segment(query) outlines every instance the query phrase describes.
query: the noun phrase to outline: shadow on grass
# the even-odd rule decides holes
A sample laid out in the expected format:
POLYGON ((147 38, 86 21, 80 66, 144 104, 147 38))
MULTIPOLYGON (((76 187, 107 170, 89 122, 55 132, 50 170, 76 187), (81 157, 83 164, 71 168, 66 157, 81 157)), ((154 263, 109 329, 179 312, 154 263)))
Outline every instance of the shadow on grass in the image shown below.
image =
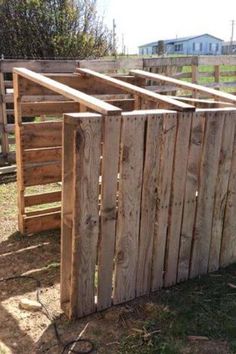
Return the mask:
POLYGON ((204 276, 191 280, 168 289, 162 290, 150 296, 146 301, 146 319, 143 324, 148 334, 157 331, 155 335, 149 338, 150 340, 144 341, 142 336, 139 334, 124 339, 118 353, 147 354, 186 354, 227 354, 236 353, 236 264, 215 273, 204 276))

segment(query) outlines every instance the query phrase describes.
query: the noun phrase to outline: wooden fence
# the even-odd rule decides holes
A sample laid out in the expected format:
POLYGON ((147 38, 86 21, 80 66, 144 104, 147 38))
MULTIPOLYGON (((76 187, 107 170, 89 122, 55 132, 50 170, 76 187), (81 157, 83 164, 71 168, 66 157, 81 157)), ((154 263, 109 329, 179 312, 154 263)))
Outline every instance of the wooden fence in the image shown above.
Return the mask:
MULTIPOLYGON (((24 67, 37 72, 51 74, 58 74, 57 77, 66 73, 74 73, 77 66, 84 68, 92 69, 100 72, 113 73, 127 73, 132 69, 143 69, 153 73, 160 73, 183 80, 187 80, 195 83, 199 83, 217 89, 230 91, 232 93, 236 92, 236 56, 205 56, 201 57, 149 58, 140 58, 136 59, 124 58, 116 60, 86 60, 82 61, 70 60, 43 60, 39 61, 25 60, 0 60, 0 164, 15 162, 14 112, 13 93, 12 71, 14 67, 24 67), (208 66, 207 70, 203 66, 208 66)), ((173 95, 177 93, 176 85, 170 84, 153 85, 150 80, 145 87, 146 88, 153 91, 173 95)), ((34 117, 33 111, 28 117, 34 117)), ((38 111, 34 114, 38 116, 38 111)))
POLYGON ((219 268, 236 261, 236 179, 236 109, 232 108, 223 109, 198 109, 194 112, 178 112, 161 110, 137 111, 110 116, 91 113, 67 114, 64 119, 63 136, 63 204, 61 282, 61 300, 63 309, 69 317, 80 317, 109 307, 113 304, 119 304, 156 290, 219 268))

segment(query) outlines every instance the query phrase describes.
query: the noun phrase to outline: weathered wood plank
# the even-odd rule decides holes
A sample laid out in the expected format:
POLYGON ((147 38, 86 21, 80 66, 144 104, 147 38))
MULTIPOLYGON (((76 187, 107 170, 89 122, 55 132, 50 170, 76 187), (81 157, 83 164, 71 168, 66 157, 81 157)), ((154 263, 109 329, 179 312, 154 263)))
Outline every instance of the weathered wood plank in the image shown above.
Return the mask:
POLYGON ((76 154, 75 127, 71 124, 71 118, 69 118, 65 114, 63 122, 62 147, 63 145, 62 160, 62 212, 61 235, 61 272, 60 276, 61 290, 61 295, 60 300, 63 311, 64 310, 68 317, 70 317, 70 305, 71 283, 72 261, 72 248, 73 226, 73 212, 75 205, 74 195, 75 183, 75 152, 76 154))
POLYGON ((57 161, 61 161, 62 155, 62 148, 57 146, 57 147, 33 149, 24 150, 23 153, 24 164, 35 163, 39 163, 57 161))
POLYGON ((157 195, 158 178, 160 166, 161 142, 163 123, 163 115, 154 114, 146 115, 147 123, 146 143, 145 156, 145 160, 143 176, 142 193, 141 216, 140 225, 139 248, 136 285, 136 295, 139 296, 149 293, 151 288, 152 262, 153 246, 153 242, 155 227, 155 222, 157 202, 158 194, 157 195))
POLYGON ((23 141, 24 149, 28 149, 52 147, 61 146, 62 142, 62 122, 51 121, 50 122, 30 123, 24 123, 21 128, 22 140, 23 141))
POLYGON ((99 311, 110 306, 112 298, 112 286, 113 264, 115 240, 116 224, 116 213, 117 191, 117 181, 120 146, 121 117, 117 116, 112 117, 104 117, 104 124, 102 158, 102 180, 101 203, 101 233, 98 257, 98 298, 97 307, 99 311))
POLYGON ((184 89, 193 91, 206 94, 227 101, 225 102, 230 102, 236 105, 236 97, 233 95, 225 92, 219 91, 200 85, 192 83, 186 82, 176 79, 168 77, 163 75, 150 73, 140 70, 131 70, 130 72, 134 75, 140 77, 157 81, 167 82, 168 83, 173 84, 180 87, 184 89))
POLYGON ((24 232, 27 234, 31 234, 43 231, 51 230, 60 228, 61 220, 61 213, 60 211, 58 212, 54 212, 47 214, 41 215, 43 214, 41 214, 37 216, 24 217, 24 232))
MULTIPOLYGON (((236 212, 236 131, 235 129, 234 140, 233 151, 232 155, 232 159, 228 189, 226 204, 225 214, 221 248, 220 259, 220 266, 226 266, 236 261, 236 216, 235 218, 236 212)), ((234 120, 235 118, 235 112, 234 114, 234 120)))
POLYGON ((74 206, 75 210, 73 224, 72 259, 71 288, 71 309, 70 317, 80 317, 94 312, 95 308, 95 267, 97 255, 97 247, 99 227, 99 215, 98 210, 99 188, 100 162, 101 150, 101 132, 102 120, 100 115, 93 115, 84 113, 79 115, 74 114, 70 119, 77 120, 77 125, 75 128, 75 189, 70 192, 74 194, 75 202, 74 206))
POLYGON ((204 130, 205 118, 203 113, 197 113, 197 112, 193 114, 192 121, 191 133, 186 180, 183 216, 181 231, 180 246, 179 255, 178 272, 177 281, 179 282, 188 279, 189 273, 190 262, 195 218, 197 198, 196 200, 196 194, 199 188, 201 154, 204 135, 204 130))
POLYGON ((24 198, 25 203, 25 207, 29 207, 31 206, 45 204, 50 203, 57 202, 61 201, 61 191, 54 191, 56 192, 51 192, 38 194, 34 194, 26 195, 24 198))
POLYGON ((124 92, 128 92, 147 100, 156 102, 157 103, 159 102, 165 104, 169 107, 173 108, 177 110, 183 111, 187 110, 194 111, 195 109, 194 107, 188 104, 174 100, 159 94, 146 90, 145 89, 117 79, 116 78, 112 78, 106 75, 104 75, 88 69, 77 69, 78 73, 88 75, 93 77, 99 82, 106 82, 112 86, 121 88, 124 92))
POLYGON ((166 114, 164 118, 163 134, 162 139, 162 152, 159 177, 158 182, 158 200, 156 220, 156 228, 154 238, 153 260, 152 267, 152 292, 162 287, 163 285, 164 266, 165 254, 166 241, 169 217, 172 175, 173 171, 174 152, 177 126, 177 117, 176 112, 172 114, 166 114))
POLYGON ((197 210, 193 246, 191 265, 190 276, 193 277, 207 272, 208 268, 209 255, 212 229, 212 222, 214 207, 215 189, 219 162, 223 128, 225 115, 224 112, 213 112, 215 111, 205 113, 206 121, 206 126, 203 147, 200 175, 200 184, 198 193, 197 210))
POLYGON ((121 163, 120 170, 119 193, 118 218, 117 223, 115 270, 115 281, 113 301, 116 304, 135 298, 136 274, 137 270, 138 248, 140 214, 141 192, 143 165, 144 143, 144 129, 145 117, 141 116, 136 117, 134 113, 127 113, 123 115, 123 121, 121 137, 121 163))
POLYGON ((212 233, 210 250, 209 259, 208 271, 212 272, 218 270, 219 266, 222 235, 224 223, 225 210, 227 197, 229 177, 231 168, 233 145, 234 140, 235 122, 235 114, 226 113, 225 118, 221 149, 220 153, 220 157, 218 173, 216 184, 216 193, 212 226, 212 233))
POLYGON ((28 116, 35 116, 48 114, 47 115, 59 114, 68 113, 79 112, 79 104, 80 103, 68 101, 60 102, 57 101, 53 102, 47 102, 27 103, 22 103, 22 115, 27 117, 28 116))
POLYGON ((180 239, 182 215, 183 211, 183 204, 186 180, 187 165, 189 148, 190 133, 192 114, 182 113, 177 115, 177 134, 175 146, 175 153, 173 171, 173 176, 171 196, 171 210, 169 220, 169 224, 166 248, 165 271, 165 275, 164 280, 165 286, 170 286, 176 284, 177 276, 178 262, 180 239))
POLYGON ((89 108, 103 114, 112 115, 119 114, 121 110, 106 103, 88 95, 80 91, 76 90, 56 81, 34 72, 24 68, 14 68, 14 72, 25 78, 30 80, 41 85, 42 86, 47 88, 79 103, 84 105, 89 108))
POLYGON ((59 212, 61 211, 61 207, 59 206, 55 207, 41 209, 39 209, 27 211, 26 210, 25 215, 26 217, 37 216, 48 214, 54 213, 55 212, 59 212))
POLYGON ((35 166, 35 165, 21 167, 23 168, 23 183, 24 187, 31 186, 41 185, 51 183, 60 182, 62 178, 62 173, 61 160, 60 162, 52 163, 44 165, 35 166))
POLYGON ((22 140, 21 131, 22 118, 21 111, 21 97, 19 93, 19 83, 20 79, 18 75, 14 73, 13 75, 14 97, 14 101, 15 123, 15 127, 16 147, 16 151, 17 173, 17 189, 18 219, 18 228, 21 233, 25 233, 24 220, 23 216, 25 208, 24 203, 24 191, 25 191, 23 175, 23 150, 24 148, 22 140))

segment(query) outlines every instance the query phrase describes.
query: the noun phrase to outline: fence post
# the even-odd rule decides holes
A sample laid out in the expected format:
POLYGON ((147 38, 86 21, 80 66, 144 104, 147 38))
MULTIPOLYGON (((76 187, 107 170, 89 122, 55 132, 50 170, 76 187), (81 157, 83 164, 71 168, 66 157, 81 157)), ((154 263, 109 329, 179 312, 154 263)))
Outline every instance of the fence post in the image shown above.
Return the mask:
POLYGON ((7 159, 7 157, 9 153, 9 145, 7 129, 7 116, 6 111, 5 94, 4 75, 2 71, 2 60, 0 60, 0 125, 1 139, 2 153, 4 158, 7 159))
MULTIPOLYGON (((220 83, 220 65, 215 65, 214 70, 214 75, 215 83, 220 83)), ((215 89, 219 90, 220 88, 220 86, 216 86, 215 89)))
POLYGON ((13 78, 14 100, 14 104, 15 126, 16 152, 17 172, 17 179, 18 201, 18 226, 19 230, 23 235, 25 232, 24 219, 25 209, 24 196, 25 188, 24 184, 23 165, 23 153, 22 134, 21 128, 22 124, 21 101, 21 96, 19 90, 19 82, 20 78, 18 74, 13 72, 13 78))
MULTIPOLYGON (((199 70, 198 65, 192 65, 192 83, 193 83, 197 84, 199 79, 199 70)), ((195 91, 193 91, 193 98, 198 98, 199 96, 199 94, 195 91)))
POLYGON ((62 244, 61 267, 61 305, 70 317, 80 317, 95 312, 95 272, 97 248, 99 229, 99 183, 101 147, 102 121, 101 114, 89 113, 78 113, 64 116, 63 137, 63 181, 62 204, 62 244))

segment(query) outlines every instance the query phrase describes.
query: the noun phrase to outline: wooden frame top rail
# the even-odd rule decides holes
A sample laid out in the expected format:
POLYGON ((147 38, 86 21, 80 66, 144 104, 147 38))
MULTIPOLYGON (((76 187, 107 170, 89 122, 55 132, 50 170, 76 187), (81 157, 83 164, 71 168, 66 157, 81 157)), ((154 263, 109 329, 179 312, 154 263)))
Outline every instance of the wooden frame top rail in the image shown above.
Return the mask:
POLYGON ((58 82, 42 75, 34 72, 25 68, 13 68, 13 72, 18 75, 34 82, 53 91, 73 100, 93 110, 102 114, 109 115, 119 115, 122 110, 114 106, 96 98, 88 95, 82 92, 72 88, 64 84, 58 82))
POLYGON ((230 102, 231 103, 236 104, 236 96, 233 95, 225 92, 220 91, 200 85, 182 81, 177 79, 162 75, 153 73, 151 73, 141 70, 132 70, 131 69, 130 74, 146 79, 155 81, 159 81, 168 83, 173 84, 184 89, 207 94, 216 98, 224 99, 226 102, 230 102))
POLYGON ((80 74, 89 75, 101 81, 106 82, 112 86, 120 88, 130 93, 140 97, 149 101, 157 102, 161 102, 166 104, 178 111, 194 111, 195 107, 191 105, 167 97, 160 94, 155 93, 134 85, 106 75, 96 72, 92 70, 88 69, 76 68, 76 72, 80 74))

